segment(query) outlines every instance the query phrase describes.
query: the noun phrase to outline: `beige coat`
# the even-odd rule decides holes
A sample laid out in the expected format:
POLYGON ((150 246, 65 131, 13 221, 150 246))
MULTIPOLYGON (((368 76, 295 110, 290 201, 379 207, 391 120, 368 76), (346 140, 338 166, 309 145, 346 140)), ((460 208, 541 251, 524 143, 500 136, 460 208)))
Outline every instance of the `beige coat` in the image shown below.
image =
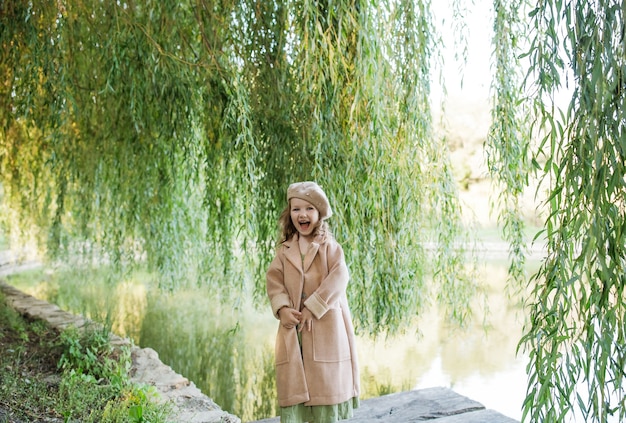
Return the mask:
POLYGON ((285 306, 300 310, 302 305, 306 306, 314 316, 312 331, 302 330, 302 353, 299 346, 296 328, 288 329, 279 324, 275 350, 276 375, 279 405, 283 407, 303 403, 307 405, 328 405, 341 403, 359 395, 359 377, 354 332, 346 296, 346 291, 349 275, 341 246, 333 238, 323 243, 312 242, 303 263, 300 252, 297 234, 291 239, 281 245, 267 272, 267 291, 274 315, 278 318, 278 310, 285 306))

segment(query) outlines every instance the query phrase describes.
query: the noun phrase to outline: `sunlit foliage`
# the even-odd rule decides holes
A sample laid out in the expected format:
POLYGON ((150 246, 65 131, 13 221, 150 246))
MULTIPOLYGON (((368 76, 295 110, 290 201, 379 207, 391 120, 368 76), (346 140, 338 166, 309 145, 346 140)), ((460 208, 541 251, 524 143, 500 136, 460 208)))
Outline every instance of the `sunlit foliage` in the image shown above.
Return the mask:
POLYGON ((4 1, 0 15, 0 70, 2 77, 0 149, 3 219, 14 247, 30 242, 49 258, 94 263, 110 262, 123 268, 142 261, 161 276, 161 287, 173 289, 185 284, 211 285, 224 299, 262 293, 265 268, 278 239, 277 221, 289 182, 312 178, 327 190, 336 213, 330 225, 345 249, 352 276, 350 294, 358 328, 373 333, 404 328, 431 298, 438 298, 451 317, 462 323, 475 287, 464 269, 463 252, 454 246, 461 229, 456 188, 450 172, 446 144, 432 135, 430 101, 432 67, 439 49, 429 2, 399 1, 177 1, 61 2, 4 1), (424 245, 436 245, 435 252, 426 252, 424 245), (425 283, 426 277, 434 274, 434 283, 425 283))

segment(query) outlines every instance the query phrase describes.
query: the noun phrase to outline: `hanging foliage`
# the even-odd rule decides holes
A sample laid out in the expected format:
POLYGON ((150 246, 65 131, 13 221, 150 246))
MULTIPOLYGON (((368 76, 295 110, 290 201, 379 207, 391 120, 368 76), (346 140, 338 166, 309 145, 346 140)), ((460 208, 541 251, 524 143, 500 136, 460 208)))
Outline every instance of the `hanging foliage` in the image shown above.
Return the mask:
POLYGON ((534 35, 529 51, 531 66, 528 82, 535 95, 538 119, 536 127, 543 135, 537 163, 542 162, 545 186, 549 187, 548 207, 549 211, 545 229, 549 253, 533 282, 529 305, 529 322, 521 345, 529 351, 529 383, 523 416, 530 421, 566 422, 576 417, 588 422, 624 421, 626 417, 626 397, 624 388, 626 313, 625 277, 626 243, 624 238, 626 217, 625 161, 626 81, 625 2, 612 0, 562 2, 547 0, 538 4, 531 14, 534 35), (564 93, 571 95, 569 106, 562 110, 554 100, 564 93))
POLYGON ((90 0, 81 2, 33 1, 2 2, 0 17, 0 72, 2 76, 0 151, 3 221, 15 247, 28 241, 53 260, 114 263, 122 268, 143 263, 161 276, 161 285, 172 290, 188 282, 212 286, 218 295, 240 298, 244 292, 263 293, 265 270, 278 240, 277 219, 285 203, 285 188, 295 180, 315 179, 327 190, 336 212, 330 224, 345 250, 353 281, 350 292, 359 329, 374 333, 404 329, 433 294, 459 322, 468 314, 468 294, 474 291, 454 244, 461 229, 455 192, 444 141, 433 138, 429 100, 433 60, 438 56, 429 1, 260 1, 256 0, 105 2, 90 0), (423 245, 432 239, 442 248, 433 267, 423 245), (434 273, 435 285, 423 282, 434 273))
POLYGON ((528 241, 525 237, 525 225, 521 202, 521 198, 528 185, 530 168, 530 136, 527 123, 528 113, 520 86, 521 77, 520 73, 521 67, 518 58, 526 32, 526 22, 520 19, 525 9, 525 1, 510 1, 494 0, 493 58, 495 62, 492 89, 493 93, 492 122, 486 144, 487 161, 490 173, 499 192, 493 207, 498 210, 498 222, 502 228, 504 239, 508 242, 510 262, 509 273, 512 282, 508 286, 514 296, 518 297, 527 280, 525 269, 526 257, 525 247, 528 241))

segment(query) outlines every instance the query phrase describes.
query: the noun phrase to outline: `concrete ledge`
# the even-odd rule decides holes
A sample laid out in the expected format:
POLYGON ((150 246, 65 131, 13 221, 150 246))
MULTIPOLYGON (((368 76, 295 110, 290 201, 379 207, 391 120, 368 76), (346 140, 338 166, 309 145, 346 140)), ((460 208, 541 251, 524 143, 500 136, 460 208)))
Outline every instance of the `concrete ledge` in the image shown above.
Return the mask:
POLYGON ((409 423, 427 420, 439 423, 470 422, 497 423, 514 423, 514 420, 492 410, 486 410, 482 404, 461 395, 447 388, 435 387, 392 394, 362 401, 362 406, 355 411, 355 417, 351 420, 363 423, 409 423))

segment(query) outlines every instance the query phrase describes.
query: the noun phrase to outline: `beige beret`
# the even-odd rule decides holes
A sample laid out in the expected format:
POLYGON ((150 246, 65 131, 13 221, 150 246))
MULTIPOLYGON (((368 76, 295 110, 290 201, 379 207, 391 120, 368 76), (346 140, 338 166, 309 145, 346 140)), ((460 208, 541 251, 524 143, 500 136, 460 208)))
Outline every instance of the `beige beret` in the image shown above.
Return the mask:
POLYGON ((307 201, 315 206, 320 215, 320 219, 325 219, 332 216, 332 211, 327 196, 318 184, 310 181, 304 182, 292 183, 288 188, 287 193, 287 199, 288 203, 291 198, 298 198, 307 201))

